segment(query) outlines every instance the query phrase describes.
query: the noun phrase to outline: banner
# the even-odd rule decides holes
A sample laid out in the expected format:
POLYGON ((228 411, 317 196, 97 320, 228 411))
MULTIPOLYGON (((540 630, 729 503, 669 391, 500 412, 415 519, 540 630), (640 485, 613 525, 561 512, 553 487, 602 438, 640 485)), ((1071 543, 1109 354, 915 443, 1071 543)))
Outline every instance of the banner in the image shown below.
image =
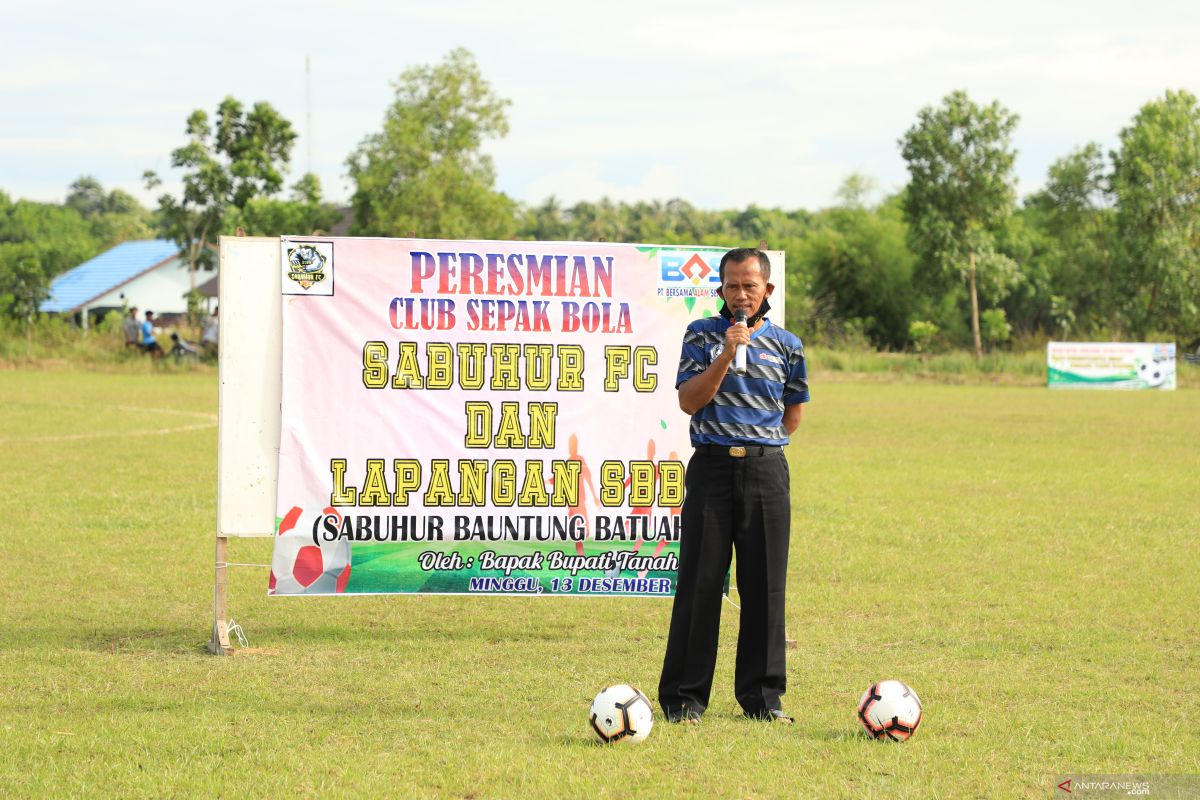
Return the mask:
MULTIPOLYGON (((432 593, 671 596, 674 590, 685 464, 690 455, 688 416, 678 409, 675 381, 684 330, 691 320, 719 313, 718 267, 724 248, 555 243, 285 237, 282 241, 283 342, 278 524, 269 590, 271 594, 432 593)), ((772 252, 773 320, 783 322, 783 253, 772 252)))
POLYGON ((1047 347, 1048 383, 1049 388, 1122 389, 1150 389, 1173 390, 1176 386, 1175 343, 1049 342, 1047 347))

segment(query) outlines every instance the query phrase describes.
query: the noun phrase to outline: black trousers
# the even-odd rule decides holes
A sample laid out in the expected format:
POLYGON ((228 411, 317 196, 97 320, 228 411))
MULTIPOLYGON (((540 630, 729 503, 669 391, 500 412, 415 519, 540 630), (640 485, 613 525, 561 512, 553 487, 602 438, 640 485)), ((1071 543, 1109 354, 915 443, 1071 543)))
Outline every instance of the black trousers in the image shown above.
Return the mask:
POLYGON ((786 687, 785 599, 790 528, 789 469, 782 449, 771 449, 759 457, 737 458, 702 447, 691 458, 687 471, 677 583, 665 657, 659 688, 659 701, 668 717, 690 712, 700 714, 708 707, 717 655, 723 581, 731 563, 731 548, 737 551, 737 584, 741 607, 735 671, 735 695, 744 712, 752 716, 764 716, 779 706, 786 687))

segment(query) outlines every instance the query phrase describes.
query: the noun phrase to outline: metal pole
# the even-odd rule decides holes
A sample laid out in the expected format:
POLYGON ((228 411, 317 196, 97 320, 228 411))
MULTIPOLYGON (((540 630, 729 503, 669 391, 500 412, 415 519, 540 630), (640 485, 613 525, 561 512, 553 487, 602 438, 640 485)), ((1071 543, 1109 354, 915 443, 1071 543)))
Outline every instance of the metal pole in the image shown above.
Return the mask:
POLYGON ((311 100, 311 63, 310 58, 307 54, 305 58, 306 88, 306 119, 307 167, 307 172, 311 174, 313 170, 312 159, 313 138, 311 100))

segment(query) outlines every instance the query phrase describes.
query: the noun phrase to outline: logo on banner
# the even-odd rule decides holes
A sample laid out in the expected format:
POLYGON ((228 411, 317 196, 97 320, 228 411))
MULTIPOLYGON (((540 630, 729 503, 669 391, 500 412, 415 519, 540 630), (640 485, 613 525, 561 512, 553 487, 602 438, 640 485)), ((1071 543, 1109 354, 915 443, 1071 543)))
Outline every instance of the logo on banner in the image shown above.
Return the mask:
POLYGON ((681 294, 693 296, 712 296, 720 285, 719 266, 723 251, 672 250, 664 248, 657 253, 659 288, 668 290, 666 294, 681 294))
POLYGON ((283 272, 283 294, 304 294, 322 296, 333 296, 333 242, 285 242, 283 272))

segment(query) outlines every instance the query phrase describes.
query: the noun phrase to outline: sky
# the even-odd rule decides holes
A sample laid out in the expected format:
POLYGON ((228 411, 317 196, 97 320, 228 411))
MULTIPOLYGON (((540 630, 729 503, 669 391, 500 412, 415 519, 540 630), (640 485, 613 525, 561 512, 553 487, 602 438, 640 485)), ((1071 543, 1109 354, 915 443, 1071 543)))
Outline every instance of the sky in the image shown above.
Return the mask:
POLYGON ((197 107, 213 113, 223 97, 272 103, 297 129, 290 180, 310 169, 320 177, 327 200, 347 201, 353 191, 344 160, 366 135, 379 131, 400 73, 412 66, 437 63, 455 46, 470 49, 497 95, 510 100, 508 137, 486 144, 497 170, 497 188, 523 203, 538 203, 553 195, 566 204, 605 197, 627 201, 682 198, 703 209, 769 207, 818 209, 834 204, 840 183, 854 171, 874 179, 880 194, 900 188, 908 178, 897 143, 922 109, 960 88, 981 104, 997 101, 1021 118, 1014 137, 1019 195, 1038 190, 1052 162, 1092 140, 1111 150, 1142 105, 1175 88, 1200 94, 1200 2, 1048 0, 897 2, 893 0, 696 2, 551 3, 540 0, 444 0, 440 2, 218 2, 183 4, 113 0, 105 3, 5 0, 0 15, 6 41, 0 73, 0 188, 12 197, 61 202, 71 182, 85 174, 154 204, 140 177, 152 168, 174 185, 168 154, 184 142, 184 120, 197 107))

